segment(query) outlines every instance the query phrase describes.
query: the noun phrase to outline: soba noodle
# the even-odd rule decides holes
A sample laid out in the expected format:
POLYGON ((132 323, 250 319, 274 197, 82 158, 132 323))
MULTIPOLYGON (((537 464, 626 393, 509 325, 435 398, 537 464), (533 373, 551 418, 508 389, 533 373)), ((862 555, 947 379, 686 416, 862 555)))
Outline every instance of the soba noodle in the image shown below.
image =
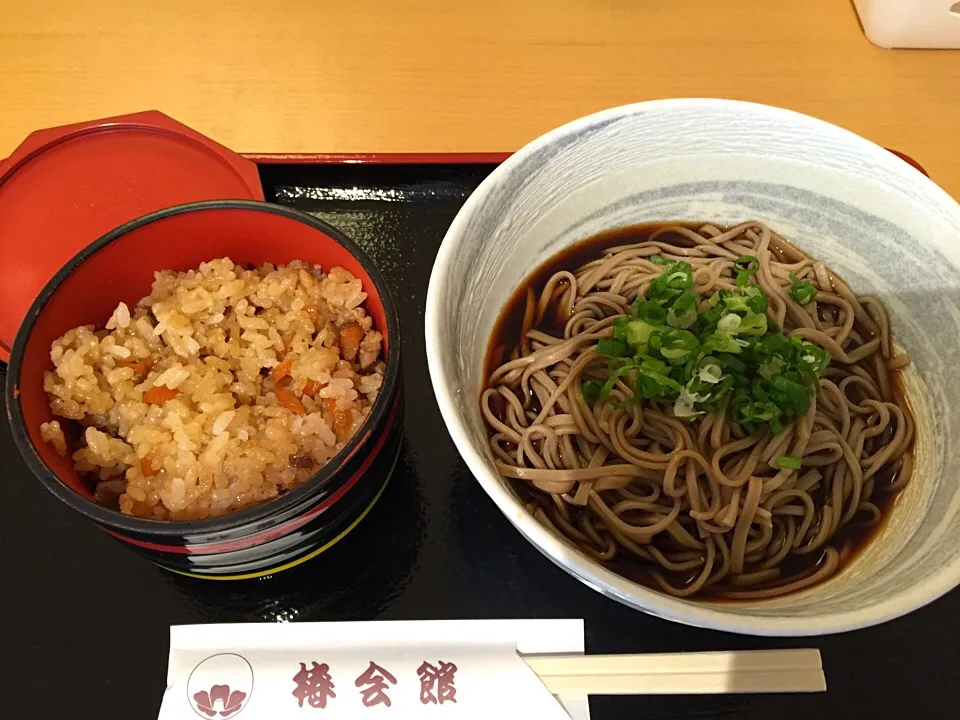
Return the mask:
POLYGON ((621 571, 629 565, 645 580, 673 595, 757 599, 781 595, 818 583, 835 573, 843 561, 845 530, 879 523, 884 494, 898 490, 910 477, 913 419, 897 388, 894 375, 910 358, 894 351, 887 312, 877 297, 856 294, 832 271, 756 221, 730 228, 669 226, 657 230, 643 242, 597 250, 597 258, 571 271, 557 271, 536 292, 528 288, 523 326, 511 356, 491 373, 480 401, 498 471, 514 483, 539 521, 588 555, 621 571), (719 289, 734 290, 737 258, 755 255, 759 266, 751 280, 768 295, 767 319, 784 331, 826 349, 832 359, 822 374, 808 411, 775 434, 766 425, 748 434, 721 409, 687 419, 676 418, 670 403, 628 403, 631 388, 620 378, 609 396, 590 405, 584 397, 583 381, 606 376, 608 359, 597 354, 598 340, 612 337, 615 317, 627 315, 638 294, 645 295, 664 267, 647 259, 655 255, 690 263, 700 311, 719 289), (790 297, 791 275, 815 286, 815 297, 803 306, 790 297), (552 324, 551 313, 562 319, 562 338, 543 330, 552 324), (799 470, 777 464, 784 454, 802 459, 799 470))

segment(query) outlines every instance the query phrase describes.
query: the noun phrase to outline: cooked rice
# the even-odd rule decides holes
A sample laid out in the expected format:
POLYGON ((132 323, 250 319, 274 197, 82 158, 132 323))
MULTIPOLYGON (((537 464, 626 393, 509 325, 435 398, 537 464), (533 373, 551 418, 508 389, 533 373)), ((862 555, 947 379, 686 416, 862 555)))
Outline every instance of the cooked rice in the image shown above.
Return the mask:
POLYGON ((367 299, 359 280, 339 266, 324 274, 319 267, 296 261, 284 266, 245 269, 224 258, 202 264, 198 270, 156 272, 151 294, 132 309, 120 303, 102 331, 88 325, 72 329, 52 344, 53 371, 45 373, 44 384, 53 414, 76 423, 44 422, 40 435, 63 455, 67 453, 70 424, 79 428, 72 455, 75 468, 94 482, 96 499, 132 515, 156 519, 183 520, 219 516, 272 499, 304 482, 343 448, 366 419, 383 381, 382 337, 361 304, 367 299))

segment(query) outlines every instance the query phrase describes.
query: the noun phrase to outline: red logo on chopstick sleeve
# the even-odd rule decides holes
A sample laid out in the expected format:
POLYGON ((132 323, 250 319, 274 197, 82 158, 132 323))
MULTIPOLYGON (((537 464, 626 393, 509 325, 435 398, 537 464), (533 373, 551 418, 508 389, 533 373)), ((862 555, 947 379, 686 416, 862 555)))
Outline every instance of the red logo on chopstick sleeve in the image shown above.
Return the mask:
POLYGON ((238 654, 224 653, 208 657, 197 665, 191 673, 187 683, 188 702, 196 714, 203 718, 211 719, 216 717, 231 718, 239 714, 246 705, 253 690, 253 671, 249 662, 238 654))

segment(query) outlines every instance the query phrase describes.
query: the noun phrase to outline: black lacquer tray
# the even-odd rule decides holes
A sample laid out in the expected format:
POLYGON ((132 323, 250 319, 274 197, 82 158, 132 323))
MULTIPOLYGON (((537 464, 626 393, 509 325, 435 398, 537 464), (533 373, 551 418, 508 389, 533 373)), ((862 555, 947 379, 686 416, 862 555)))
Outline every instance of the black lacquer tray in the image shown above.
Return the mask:
POLYGON ((4 574, 0 590, 1 717, 7 720, 35 718, 146 719, 156 717, 165 681, 170 624, 261 621, 274 622, 394 619, 584 617, 590 653, 679 651, 813 646, 822 650, 829 691, 816 695, 592 698, 594 719, 678 718, 759 720, 954 717, 960 702, 960 593, 955 592, 905 618, 873 629, 822 638, 770 639, 743 637, 676 625, 633 611, 595 593, 546 560, 513 529, 466 470, 444 428, 428 379, 423 334, 425 294, 433 259, 447 226, 468 195, 494 166, 490 164, 335 164, 261 165, 267 199, 311 212, 341 229, 365 248, 389 280, 401 315, 406 412, 402 460, 383 497, 366 519, 341 542, 311 562, 270 579, 237 583, 189 580, 155 568, 59 504, 32 477, 15 450, 6 421, 0 421, 0 464, 4 494, 0 512, 0 541, 4 574))

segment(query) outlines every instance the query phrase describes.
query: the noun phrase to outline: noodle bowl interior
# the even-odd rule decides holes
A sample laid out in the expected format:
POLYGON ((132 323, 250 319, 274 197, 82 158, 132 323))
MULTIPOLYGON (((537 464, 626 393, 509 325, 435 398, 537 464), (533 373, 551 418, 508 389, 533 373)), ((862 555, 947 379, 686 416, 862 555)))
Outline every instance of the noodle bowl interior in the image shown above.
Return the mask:
POLYGON ((627 577, 675 596, 755 600, 778 596, 819 583, 835 574, 870 536, 911 476, 914 422, 898 377, 910 358, 894 348, 887 311, 877 296, 856 294, 833 271, 757 221, 726 229, 709 224, 678 223, 631 227, 593 238, 560 254, 533 273, 504 308, 488 350, 481 406, 496 467, 540 522, 586 554, 627 577))

